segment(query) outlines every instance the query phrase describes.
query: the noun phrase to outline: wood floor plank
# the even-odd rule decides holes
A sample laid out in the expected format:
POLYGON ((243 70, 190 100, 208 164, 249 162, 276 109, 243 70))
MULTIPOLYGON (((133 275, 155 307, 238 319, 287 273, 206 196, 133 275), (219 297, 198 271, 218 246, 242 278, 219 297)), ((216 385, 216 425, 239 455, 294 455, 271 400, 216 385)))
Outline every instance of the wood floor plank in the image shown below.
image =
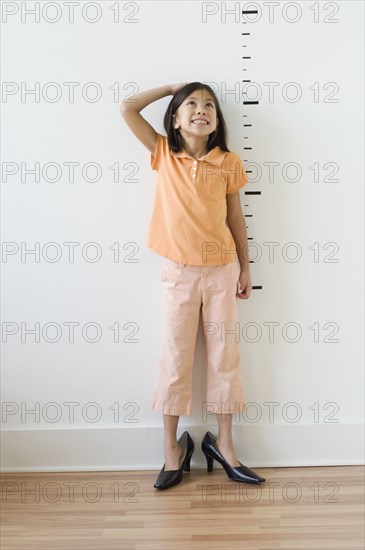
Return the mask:
POLYGON ((182 483, 165 491, 159 491, 152 487, 158 472, 142 471, 33 473, 2 473, 1 481, 1 550, 206 550, 360 550, 364 550, 364 466, 336 466, 334 467, 266 468, 255 470, 266 478, 266 483, 259 486, 233 482, 228 479, 223 469, 219 468, 208 474, 206 470, 185 471, 182 483))

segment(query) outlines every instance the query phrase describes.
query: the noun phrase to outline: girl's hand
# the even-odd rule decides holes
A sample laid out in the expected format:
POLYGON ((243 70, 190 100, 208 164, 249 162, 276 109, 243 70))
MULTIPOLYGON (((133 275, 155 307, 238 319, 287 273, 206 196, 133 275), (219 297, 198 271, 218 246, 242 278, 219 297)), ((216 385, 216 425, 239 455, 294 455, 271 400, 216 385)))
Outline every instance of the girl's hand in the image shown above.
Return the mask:
POLYGON ((188 82, 184 82, 182 83, 169 85, 171 86, 171 91, 172 95, 176 95, 174 94, 178 91, 187 84, 188 84, 188 82))
POLYGON ((242 299, 248 299, 251 293, 252 289, 252 284, 250 274, 250 272, 246 270, 241 270, 238 282, 237 285, 243 290, 240 292, 238 292, 239 288, 237 288, 237 290, 236 297, 242 299))

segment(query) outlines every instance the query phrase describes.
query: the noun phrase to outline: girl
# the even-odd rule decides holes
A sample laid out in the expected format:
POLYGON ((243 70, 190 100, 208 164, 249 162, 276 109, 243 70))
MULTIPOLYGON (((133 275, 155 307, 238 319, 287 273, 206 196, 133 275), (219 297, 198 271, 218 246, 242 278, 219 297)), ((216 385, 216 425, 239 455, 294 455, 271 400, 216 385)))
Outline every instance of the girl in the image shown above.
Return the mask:
POLYGON ((208 471, 212 471, 213 458, 221 463, 230 479, 258 484, 266 480, 241 464, 235 455, 232 439, 232 414, 245 408, 240 375, 239 337, 237 299, 249 299, 252 288, 247 250, 246 226, 240 204, 239 189, 249 182, 240 157, 228 149, 226 142, 226 125, 217 99, 211 87, 200 82, 192 82, 163 86, 135 94, 131 100, 120 105, 120 111, 129 128, 151 153, 151 167, 158 172, 155 198, 147 244, 154 251, 164 257, 161 274, 164 303, 164 332, 163 349, 152 399, 152 408, 163 413, 165 462, 154 485, 157 489, 165 489, 182 481, 183 471, 190 471, 190 461, 195 445, 186 430, 177 442, 176 435, 180 415, 191 413, 192 372, 195 342, 201 308, 207 351, 207 392, 206 411, 216 414, 219 432, 217 437, 208 431, 201 444, 208 464, 208 471), (160 134, 141 116, 140 111, 153 102, 168 95, 173 95, 164 117, 164 126, 167 136, 160 134))

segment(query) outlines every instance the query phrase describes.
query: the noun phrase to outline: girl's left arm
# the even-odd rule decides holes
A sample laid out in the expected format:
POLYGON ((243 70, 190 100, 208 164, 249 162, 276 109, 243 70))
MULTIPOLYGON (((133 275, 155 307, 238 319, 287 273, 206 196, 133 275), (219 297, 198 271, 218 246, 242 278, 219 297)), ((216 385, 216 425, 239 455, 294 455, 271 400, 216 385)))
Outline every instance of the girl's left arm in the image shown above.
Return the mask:
POLYGON ((238 258, 240 262, 241 271, 249 272, 250 270, 248 251, 247 233, 245 219, 241 208, 239 191, 226 195, 227 209, 227 222, 234 239, 236 247, 238 258))
POLYGON ((235 242, 237 253, 239 260, 241 269, 238 282, 242 292, 237 292, 236 296, 240 299, 249 299, 252 289, 252 283, 250 273, 250 269, 248 253, 247 233, 246 226, 240 203, 239 191, 226 195, 227 207, 227 222, 235 242))

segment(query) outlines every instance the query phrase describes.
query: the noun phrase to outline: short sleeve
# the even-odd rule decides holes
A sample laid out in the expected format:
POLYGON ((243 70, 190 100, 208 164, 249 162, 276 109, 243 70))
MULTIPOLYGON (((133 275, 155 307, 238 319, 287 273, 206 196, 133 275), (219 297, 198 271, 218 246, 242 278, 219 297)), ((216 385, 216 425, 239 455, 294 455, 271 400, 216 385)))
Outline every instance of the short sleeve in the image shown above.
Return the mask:
POLYGON ((157 170, 159 169, 160 161, 162 155, 163 141, 163 137, 161 134, 157 133, 157 137, 155 153, 154 154, 150 153, 150 165, 153 170, 157 170))
POLYGON ((233 193, 237 191, 249 182, 243 163, 240 157, 234 153, 232 153, 230 161, 227 166, 227 182, 228 180, 226 193, 229 194, 233 193))

